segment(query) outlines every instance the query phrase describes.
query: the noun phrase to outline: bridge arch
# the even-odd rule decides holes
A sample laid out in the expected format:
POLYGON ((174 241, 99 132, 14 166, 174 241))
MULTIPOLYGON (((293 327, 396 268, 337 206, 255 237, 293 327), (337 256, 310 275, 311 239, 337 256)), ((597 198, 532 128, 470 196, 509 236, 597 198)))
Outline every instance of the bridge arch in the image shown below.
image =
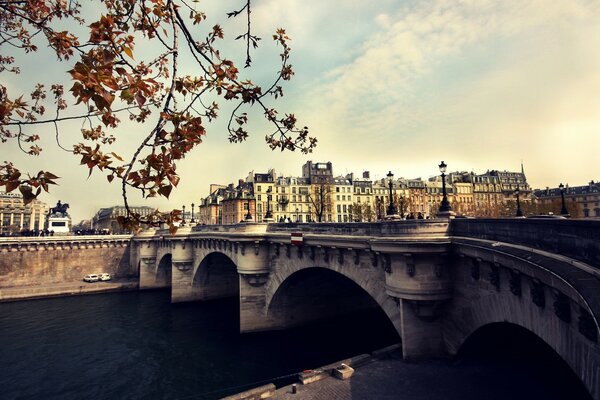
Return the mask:
POLYGON ((170 287, 172 282, 172 253, 167 253, 162 256, 157 264, 155 272, 155 287, 170 287))
POLYGON ((583 271, 557 257, 516 249, 507 244, 495 242, 488 246, 479 241, 476 246, 466 243, 455 243, 455 251, 461 255, 454 270, 454 296, 445 316, 444 339, 450 354, 456 354, 474 335, 498 328, 503 329, 507 326, 522 333, 527 332, 536 337, 561 358, 593 397, 597 399, 600 380, 600 347, 598 343, 598 328, 593 307, 594 297, 590 296, 589 275, 583 271))
POLYGON ((194 266, 192 282, 192 297, 196 300, 206 300, 230 297, 234 297, 239 295, 239 277, 236 263, 226 254, 218 251, 214 251, 201 255, 201 260, 194 266))
MULTIPOLYGON (((592 399, 585 385, 564 359, 553 347, 532 331, 519 325, 504 321, 486 324, 474 330, 461 345, 458 355, 459 360, 468 362, 474 360, 478 362, 484 361, 506 363, 512 368, 518 368, 517 374, 524 374, 517 379, 531 379, 547 389, 553 398, 575 398, 585 400, 592 399)), ((519 387, 518 383, 514 386, 519 387)))
POLYGON ((396 331, 400 332, 400 319, 398 305, 385 293, 384 278, 377 270, 373 270, 378 277, 357 273, 358 269, 337 265, 335 267, 307 266, 300 268, 291 264, 286 266, 280 265, 276 273, 272 275, 267 285, 265 310, 268 318, 274 319, 279 321, 280 326, 287 328, 318 320, 364 310, 371 309, 381 311, 396 331))

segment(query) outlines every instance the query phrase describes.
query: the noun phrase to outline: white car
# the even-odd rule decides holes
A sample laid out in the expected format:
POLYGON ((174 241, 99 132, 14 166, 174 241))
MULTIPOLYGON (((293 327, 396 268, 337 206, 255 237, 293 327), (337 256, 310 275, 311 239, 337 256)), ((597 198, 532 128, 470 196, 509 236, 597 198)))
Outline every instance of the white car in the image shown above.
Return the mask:
POLYGON ((110 281, 112 278, 110 274, 106 273, 103 273, 99 275, 99 280, 102 281, 110 281))
POLYGON ((97 274, 91 274, 89 275, 85 275, 83 279, 83 281, 88 282, 98 282, 99 280, 99 278, 97 274))

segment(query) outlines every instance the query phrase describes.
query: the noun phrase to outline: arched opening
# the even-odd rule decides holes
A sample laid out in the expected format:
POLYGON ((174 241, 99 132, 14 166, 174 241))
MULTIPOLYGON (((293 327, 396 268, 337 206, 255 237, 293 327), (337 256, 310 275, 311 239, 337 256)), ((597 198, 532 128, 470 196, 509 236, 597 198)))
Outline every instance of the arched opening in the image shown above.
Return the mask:
POLYGON ((542 398, 546 400, 553 399, 592 399, 590 395, 581 381, 565 361, 546 343, 532 332, 518 325, 505 322, 488 324, 476 330, 463 344, 457 356, 459 364, 477 367, 482 366, 495 372, 488 383, 480 380, 478 384, 492 386, 499 398, 523 399, 542 398))
MULTIPOLYGON (((315 341, 337 343, 330 348, 339 348, 339 342, 347 342, 347 346, 355 355, 400 342, 399 336, 394 326, 384 311, 371 295, 349 278, 337 272, 325 268, 316 267, 299 270, 284 280, 277 290, 268 306, 269 317, 276 319, 281 328, 298 328, 304 332, 303 336, 308 343, 315 341), (310 327, 319 325, 318 329, 310 329, 310 327), (317 334, 313 339, 311 332, 317 334)), ((328 345, 324 345, 322 351, 327 352, 328 345)))
POLYGON ((200 300, 207 300, 234 297, 239 297, 239 277, 235 263, 228 257, 224 254, 215 252, 207 255, 202 261, 195 272, 192 289, 194 298, 200 300))
POLYGON ((155 281, 158 287, 171 287, 172 281, 172 254, 165 254, 161 259, 157 268, 155 277, 155 281))

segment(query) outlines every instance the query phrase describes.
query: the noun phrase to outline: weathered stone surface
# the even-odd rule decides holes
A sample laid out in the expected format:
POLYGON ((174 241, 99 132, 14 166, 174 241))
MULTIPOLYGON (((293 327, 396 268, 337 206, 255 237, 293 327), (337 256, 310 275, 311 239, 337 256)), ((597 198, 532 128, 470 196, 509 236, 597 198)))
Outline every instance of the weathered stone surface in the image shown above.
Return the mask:
POLYGON ((0 248, 4 250, 0 258, 0 288, 28 285, 42 285, 82 280, 85 274, 102 273, 109 273, 116 278, 129 278, 137 276, 137 266, 130 263, 130 236, 80 237, 64 237, 0 239, 0 248))
POLYGON ((597 245, 587 239, 596 237, 600 224, 578 224, 573 221, 545 222, 514 220, 495 221, 483 220, 455 221, 403 221, 370 224, 289 224, 252 226, 202 227, 180 235, 138 239, 155 243, 156 255, 142 245, 133 262, 141 264, 144 259, 155 268, 140 269, 141 287, 147 281, 146 274, 160 275, 160 261, 173 254, 172 271, 173 301, 186 301, 233 294, 236 287, 230 283, 237 276, 240 306, 240 330, 246 332, 288 328, 362 308, 377 307, 383 310, 401 337, 404 359, 417 359, 456 353, 468 337, 482 327, 495 323, 511 323, 531 331, 552 347, 573 369, 595 398, 600 398, 600 349, 598 343, 598 320, 600 316, 599 265, 591 248, 597 245), (210 260, 217 255, 227 258, 238 275, 210 269, 210 260), (185 257, 175 256, 174 244, 183 241, 194 243, 185 257), (303 232, 303 245, 295 249, 290 246, 291 232, 303 232), (585 243, 585 252, 578 245, 566 250, 568 241, 577 242, 579 235, 585 243), (193 257, 193 274, 181 266, 193 257), (546 229, 557 237, 551 238, 535 229, 546 229))

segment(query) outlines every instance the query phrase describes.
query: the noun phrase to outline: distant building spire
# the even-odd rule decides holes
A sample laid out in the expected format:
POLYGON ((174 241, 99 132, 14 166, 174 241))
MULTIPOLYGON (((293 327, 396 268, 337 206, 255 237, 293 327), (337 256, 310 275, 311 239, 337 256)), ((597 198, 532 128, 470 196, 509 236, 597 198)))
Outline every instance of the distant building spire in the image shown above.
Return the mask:
POLYGON ((524 176, 524 171, 523 160, 521 160, 521 172, 524 176))

